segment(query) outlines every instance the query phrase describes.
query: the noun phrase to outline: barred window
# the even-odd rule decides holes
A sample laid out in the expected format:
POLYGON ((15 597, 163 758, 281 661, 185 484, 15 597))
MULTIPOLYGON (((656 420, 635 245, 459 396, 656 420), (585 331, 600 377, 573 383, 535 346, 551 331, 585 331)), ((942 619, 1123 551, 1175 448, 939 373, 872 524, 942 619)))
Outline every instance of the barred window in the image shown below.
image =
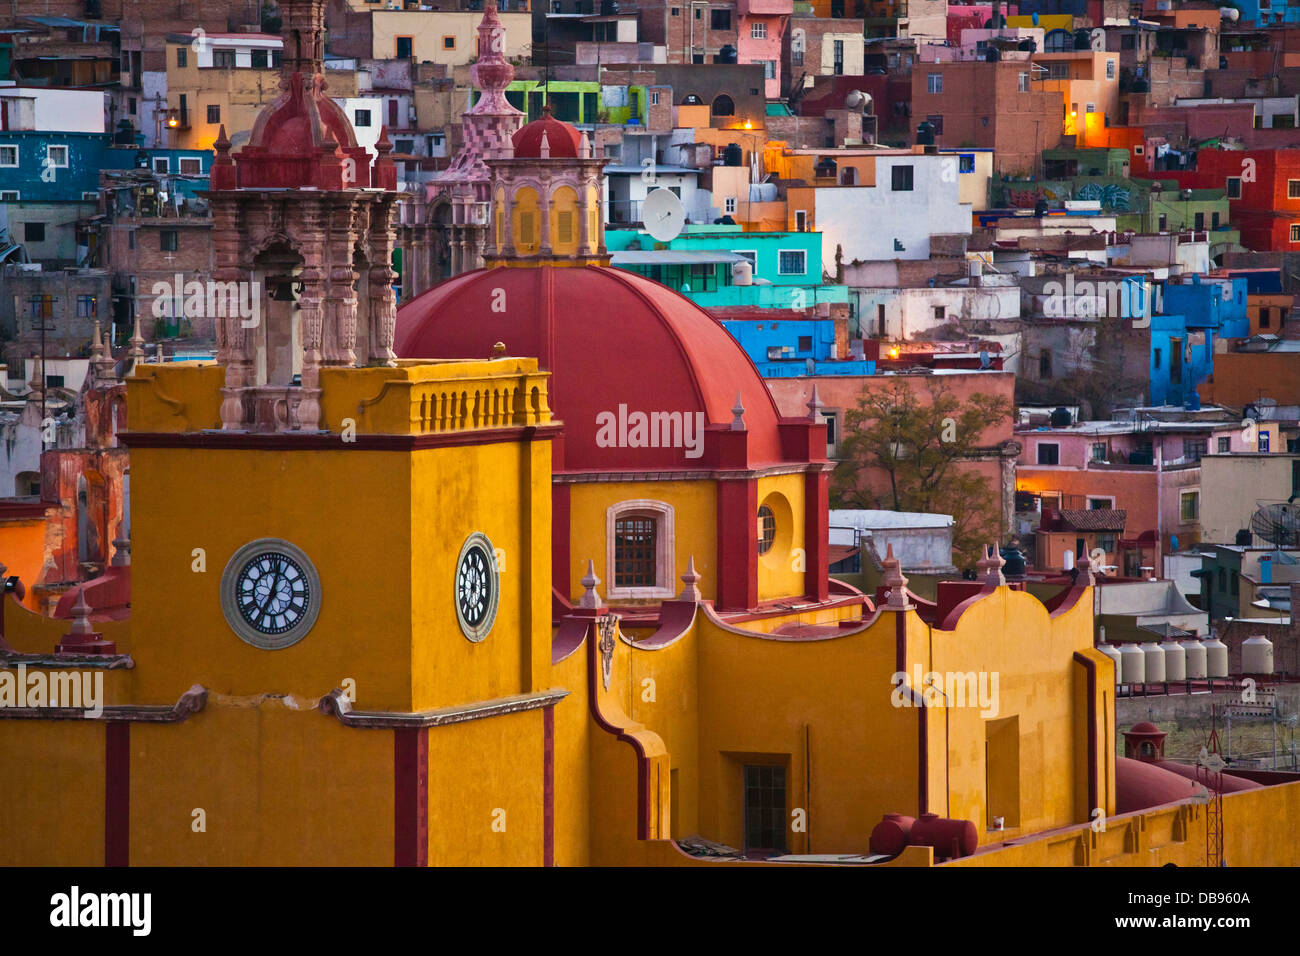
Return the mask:
POLYGON ((658 521, 654 517, 642 515, 631 515, 615 520, 615 557, 614 583, 617 588, 652 587, 656 586, 658 521))
POLYGON ((771 549, 775 537, 776 521, 774 513, 770 507, 764 505, 759 508, 757 517, 758 529, 758 539, 757 550, 759 555, 765 554, 771 549))

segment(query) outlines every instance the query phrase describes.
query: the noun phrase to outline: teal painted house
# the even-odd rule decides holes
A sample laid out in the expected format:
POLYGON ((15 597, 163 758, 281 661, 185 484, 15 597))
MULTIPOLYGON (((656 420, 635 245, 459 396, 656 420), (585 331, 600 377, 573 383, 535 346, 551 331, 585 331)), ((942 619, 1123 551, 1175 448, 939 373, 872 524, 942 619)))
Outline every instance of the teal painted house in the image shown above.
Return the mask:
POLYGON ((821 270, 821 234, 816 232, 746 232, 729 225, 692 225, 669 243, 660 243, 641 230, 607 230, 605 239, 614 265, 648 277, 682 293, 704 308, 730 308, 751 307, 805 310, 824 303, 849 304, 848 286, 823 284, 821 270), (736 268, 742 262, 748 262, 753 283, 746 284, 736 268))

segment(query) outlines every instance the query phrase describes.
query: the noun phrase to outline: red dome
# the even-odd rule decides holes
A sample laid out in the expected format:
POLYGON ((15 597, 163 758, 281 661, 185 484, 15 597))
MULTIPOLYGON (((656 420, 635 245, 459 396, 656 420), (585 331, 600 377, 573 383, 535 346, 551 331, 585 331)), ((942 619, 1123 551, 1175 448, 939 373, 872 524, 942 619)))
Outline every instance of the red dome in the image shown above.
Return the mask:
POLYGON ((1152 723, 1147 721, 1143 721, 1134 725, 1128 733, 1137 734, 1162 734, 1158 727, 1152 723))
POLYGON ((551 158, 580 158, 582 134, 573 126, 546 115, 541 118, 525 125, 513 134, 514 158, 540 158, 543 135, 545 135, 551 158))
POLYGON ((705 467, 705 461, 686 456, 682 448, 604 447, 598 442, 597 416, 605 411, 618 416, 620 404, 630 412, 702 412, 706 429, 727 431, 733 418, 731 409, 740 393, 748 435, 747 459, 750 467, 784 461, 777 407, 751 360, 722 325, 685 297, 644 277, 612 267, 545 267, 480 269, 443 282, 398 309, 395 350, 402 358, 487 358, 499 340, 510 355, 538 357, 541 367, 553 373, 549 384, 550 408, 564 425, 563 458, 557 456, 556 471, 676 470, 705 467))
POLYGON ((1194 782, 1154 764, 1124 757, 1116 757, 1116 804, 1118 813, 1129 813, 1186 799, 1196 795, 1198 788, 1194 782))

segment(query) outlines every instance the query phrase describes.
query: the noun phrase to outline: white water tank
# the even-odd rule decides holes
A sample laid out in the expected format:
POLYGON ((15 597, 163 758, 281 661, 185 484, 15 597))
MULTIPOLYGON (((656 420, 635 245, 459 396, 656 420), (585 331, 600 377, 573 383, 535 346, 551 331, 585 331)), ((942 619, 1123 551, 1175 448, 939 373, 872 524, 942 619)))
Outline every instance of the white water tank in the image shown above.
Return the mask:
POLYGON ((1190 639, 1180 642, 1186 653, 1186 679, 1204 679, 1207 675, 1207 652, 1201 641, 1197 639, 1190 639))
POLYGON ((1145 683, 1160 683, 1166 681, 1165 653, 1157 642, 1144 642, 1140 646, 1145 656, 1145 683))
POLYGON ((1212 678, 1226 678, 1228 674, 1228 648, 1216 637, 1212 637, 1204 642, 1207 655, 1207 677, 1212 678))
POLYGON ((1119 651, 1112 645, 1102 641, 1097 646, 1098 650, 1113 660, 1115 667, 1115 682, 1117 686, 1123 682, 1122 677, 1122 656, 1119 651))
POLYGON ((1146 678, 1146 657, 1139 644, 1128 643, 1120 646, 1119 650, 1122 660, 1124 683, 1129 684, 1144 683, 1146 678))
POLYGON ((1171 638, 1160 644, 1165 656, 1166 681, 1184 681, 1186 677, 1186 652, 1181 644, 1171 638))
POLYGON ((1242 643, 1242 673, 1247 674, 1257 674, 1261 675, 1273 673, 1273 643, 1261 635, 1253 635, 1242 643))

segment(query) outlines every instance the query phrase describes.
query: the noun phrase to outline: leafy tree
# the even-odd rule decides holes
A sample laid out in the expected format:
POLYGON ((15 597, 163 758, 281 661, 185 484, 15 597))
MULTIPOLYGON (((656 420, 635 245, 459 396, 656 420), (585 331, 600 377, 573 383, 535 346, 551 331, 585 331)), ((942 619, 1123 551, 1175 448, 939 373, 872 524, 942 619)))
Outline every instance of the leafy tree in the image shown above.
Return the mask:
POLYGON ((831 479, 832 507, 952 514, 954 521, 953 535, 954 563, 968 568, 978 559, 982 545, 999 540, 1001 524, 1000 494, 986 478, 960 464, 981 454, 980 437, 987 428, 1007 420, 1011 413, 1011 404, 1003 397, 977 392, 962 402, 940 376, 928 380, 925 389, 910 387, 900 378, 881 389, 864 390, 855 409, 846 410, 841 450, 842 461, 831 479))

